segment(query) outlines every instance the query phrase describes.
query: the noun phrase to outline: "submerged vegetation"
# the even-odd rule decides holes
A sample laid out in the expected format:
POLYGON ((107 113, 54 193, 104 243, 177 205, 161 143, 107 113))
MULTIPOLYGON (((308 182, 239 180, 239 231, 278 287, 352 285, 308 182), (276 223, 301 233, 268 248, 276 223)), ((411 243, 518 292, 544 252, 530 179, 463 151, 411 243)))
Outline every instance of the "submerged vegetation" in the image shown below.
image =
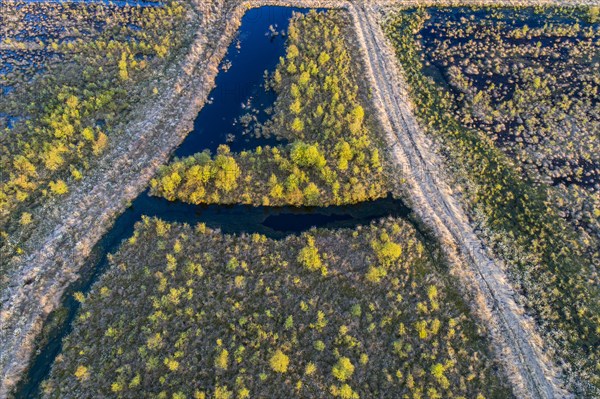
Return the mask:
POLYGON ((485 340, 455 288, 407 222, 391 218, 357 229, 315 230, 279 241, 257 234, 236 236, 224 235, 201 224, 194 227, 145 218, 111 261, 111 267, 87 297, 78 296, 83 303, 73 331, 43 388, 46 397, 125 397, 196 398, 307 397, 315 398, 424 397, 506 398, 512 395, 497 374, 485 340))
MULTIPOLYGON (((35 207, 47 202, 49 198, 62 196, 68 193, 72 185, 94 171, 98 161, 111 145, 113 138, 123 134, 125 121, 143 99, 158 96, 165 70, 177 60, 183 49, 191 40, 193 29, 188 29, 193 14, 188 4, 171 1, 159 7, 114 6, 97 4, 27 4, 16 2, 8 15, 3 15, 0 31, 0 57, 5 68, 0 79, 0 85, 10 88, 6 96, 0 96, 0 116, 7 116, 12 122, 7 125, 5 118, 0 118, 0 252, 4 263, 9 254, 20 253, 19 235, 41 222, 31 216, 35 207)), ((5 271, 0 267, 0 277, 5 271)))
POLYGON ((241 203, 257 205, 335 205, 353 203, 384 197, 390 190, 386 177, 374 119, 366 115, 365 106, 367 99, 365 88, 360 86, 359 68, 351 57, 341 28, 346 22, 343 13, 332 11, 325 13, 312 12, 305 16, 298 15, 293 18, 289 29, 286 58, 282 58, 268 83, 278 94, 272 118, 260 128, 263 135, 275 135, 289 144, 233 153, 223 145, 215 155, 204 152, 188 158, 177 160, 162 169, 152 183, 152 194, 196 204, 205 203, 241 203))
POLYGON ((600 388, 598 373, 600 338, 599 251, 598 222, 600 214, 598 194, 600 103, 598 90, 599 84, 600 29, 593 10, 546 8, 537 9, 420 8, 395 12, 385 28, 396 47, 418 118, 443 149, 458 190, 471 208, 473 217, 482 222, 493 248, 506 260, 511 274, 525 300, 524 305, 534 313, 558 355, 567 361, 578 389, 591 390, 600 388))
POLYGON ((521 172, 534 182, 555 185, 561 200, 560 208, 570 216, 572 223, 585 228, 592 234, 600 235, 600 179, 600 24, 588 22, 593 20, 590 14, 578 12, 567 16, 555 9, 543 10, 543 17, 530 9, 510 10, 504 9, 481 15, 475 13, 477 19, 469 23, 460 19, 469 17, 468 13, 446 10, 432 16, 422 31, 423 45, 427 55, 423 55, 430 76, 441 76, 455 95, 458 104, 453 113, 465 127, 482 131, 513 159, 521 172), (477 34, 473 36, 472 29, 477 29, 477 34))

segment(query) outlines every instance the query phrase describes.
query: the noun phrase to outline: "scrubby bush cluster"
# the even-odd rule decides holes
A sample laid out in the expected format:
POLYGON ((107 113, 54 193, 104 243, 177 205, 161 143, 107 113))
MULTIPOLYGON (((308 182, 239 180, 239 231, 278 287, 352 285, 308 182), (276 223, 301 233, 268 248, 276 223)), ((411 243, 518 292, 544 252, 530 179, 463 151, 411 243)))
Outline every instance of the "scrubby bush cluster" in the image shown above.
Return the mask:
POLYGON ((1 43, 3 60, 11 54, 28 68, 15 69, 3 76, 1 84, 11 86, 13 90, 0 98, 0 114, 20 117, 11 129, 0 126, 0 246, 3 260, 9 260, 8 254, 19 252, 16 235, 40 222, 32 218, 31 210, 48 198, 67 194, 71 185, 93 171, 95 163, 111 144, 111 138, 122 134, 123 126, 131 112, 143 99, 157 96, 162 72, 173 62, 193 36, 191 7, 183 3, 169 2, 163 6, 147 8, 93 4, 33 4, 11 3, 11 11, 2 16, 1 43), (43 69, 32 75, 29 52, 45 54, 43 69))
POLYGON ((259 205, 322 205, 354 203, 384 197, 390 191, 385 177, 383 157, 379 152, 375 121, 366 114, 367 92, 360 84, 360 68, 352 60, 342 31, 347 17, 339 12, 318 13, 314 11, 305 16, 297 15, 292 19, 289 30, 286 57, 282 58, 269 83, 278 94, 273 118, 260 128, 264 134, 272 134, 287 140, 289 144, 232 154, 224 145, 213 157, 207 151, 185 159, 176 160, 162 169, 152 183, 152 194, 196 204, 205 203, 241 203, 259 205))
MULTIPOLYGON (((202 224, 191 226, 144 218, 110 261, 110 267, 86 296, 79 292, 74 296, 83 305, 41 392, 48 398, 120 397, 195 398, 229 399, 294 397, 317 398, 505 398, 513 396, 490 352, 484 329, 478 326, 452 279, 446 273, 439 248, 426 247, 415 229, 406 221, 390 218, 352 229, 329 230, 315 229, 277 241, 259 234, 225 235, 202 224)), ((290 144, 235 153, 222 145, 214 156, 206 152, 164 166, 152 184, 153 194, 194 203, 240 203, 274 205, 318 205, 352 203, 383 197, 389 190, 377 144, 374 122, 366 114, 366 90, 359 85, 359 69, 352 62, 342 29, 346 17, 337 12, 313 13, 292 18, 286 54, 268 81, 278 93, 272 119, 258 129, 286 140, 290 144)))
POLYGON ((400 11, 392 16, 386 28, 397 49, 397 55, 403 67, 418 118, 440 145, 456 180, 454 185, 471 208, 472 216, 483 223, 496 252, 506 259, 511 275, 525 299, 525 306, 534 313, 547 334, 548 341, 577 373, 576 381, 581 389, 595 389, 587 383, 600 387, 598 366, 600 359, 600 281, 598 273, 599 248, 597 235, 599 115, 598 25, 593 10, 547 8, 533 9, 419 9, 400 11), (546 183, 549 177, 566 183, 557 188, 546 183), (581 196, 577 202, 564 193, 568 190, 581 196))
POLYGON ((194 227, 147 218, 138 224, 134 234, 111 260, 111 267, 86 297, 78 296, 83 303, 73 329, 43 389, 46 398, 144 397, 170 398, 275 398, 292 397, 315 398, 506 398, 511 396, 488 353, 487 344, 451 281, 434 261, 408 222, 389 218, 364 227, 331 231, 314 229, 306 233, 277 241, 258 234, 224 235, 201 224, 194 227))

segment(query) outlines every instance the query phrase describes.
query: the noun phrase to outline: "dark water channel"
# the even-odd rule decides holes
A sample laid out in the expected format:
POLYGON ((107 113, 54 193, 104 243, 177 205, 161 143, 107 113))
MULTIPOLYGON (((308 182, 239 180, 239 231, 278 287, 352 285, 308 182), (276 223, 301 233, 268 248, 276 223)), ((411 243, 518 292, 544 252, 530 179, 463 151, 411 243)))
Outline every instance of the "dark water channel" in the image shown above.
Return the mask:
MULTIPOLYGON (((117 220, 112 228, 95 247, 92 255, 83 269, 81 278, 68 289, 63 300, 62 316, 40 346, 27 375, 16 391, 16 398, 32 398, 40 396, 40 383, 47 378, 54 360, 61 350, 63 338, 70 333, 79 305, 73 298, 73 293, 79 291, 87 293, 108 266, 108 254, 116 252, 121 242, 133 234, 135 223, 141 220, 143 215, 159 217, 167 221, 187 223, 193 225, 203 221, 208 227, 218 228, 224 233, 260 233, 272 238, 282 238, 289 234, 299 233, 314 227, 341 228, 366 224, 378 218, 389 216, 408 218, 411 213, 402 201, 391 197, 355 205, 318 208, 227 206, 219 205, 199 206, 150 197, 146 190, 136 198, 131 205, 117 220)), ((174 157, 188 156, 206 149, 215 152, 218 146, 233 138, 228 144, 234 152, 253 148, 259 145, 276 144, 276 139, 254 138, 243 135, 244 127, 235 121, 248 112, 247 104, 258 110, 255 115, 260 122, 269 118, 264 110, 273 105, 276 96, 263 88, 265 70, 274 71, 280 56, 285 55, 285 36, 281 31, 286 31, 293 12, 306 12, 306 10, 278 7, 264 7, 246 12, 238 37, 231 45, 222 66, 231 66, 226 70, 222 70, 216 80, 216 86, 210 96, 212 102, 204 107, 195 121, 194 129, 175 152, 174 157), (280 33, 276 35, 268 34, 271 25, 280 33)))

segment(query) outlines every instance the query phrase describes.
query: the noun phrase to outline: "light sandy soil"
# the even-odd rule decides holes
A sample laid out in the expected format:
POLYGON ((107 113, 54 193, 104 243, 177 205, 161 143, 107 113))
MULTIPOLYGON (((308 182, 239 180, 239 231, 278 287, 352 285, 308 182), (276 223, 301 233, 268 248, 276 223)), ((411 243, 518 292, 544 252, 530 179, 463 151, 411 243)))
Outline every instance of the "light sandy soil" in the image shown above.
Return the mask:
POLYGON ((372 7, 357 7, 355 15, 358 35, 365 49, 373 85, 376 89, 375 98, 380 106, 380 118, 385 128, 394 159, 398 162, 408 185, 407 193, 415 210, 436 232, 454 266, 453 271, 459 275, 475 300, 473 304, 476 312, 486 323, 498 356, 502 360, 517 397, 521 398, 532 397, 551 398, 568 396, 567 392, 562 389, 558 380, 558 371, 544 355, 533 324, 515 302, 513 292, 498 262, 492 261, 483 249, 483 245, 475 235, 465 213, 458 203, 451 190, 445 183, 443 163, 436 156, 422 129, 418 126, 400 69, 396 64, 394 51, 384 37, 381 27, 380 14, 372 7))
MULTIPOLYGON (((542 345, 532 322, 519 306, 500 264, 491 260, 449 187, 444 182, 443 166, 414 117, 401 72, 393 52, 382 31, 381 6, 425 4, 417 1, 377 1, 259 0, 239 2, 234 9, 226 9, 224 0, 203 1, 195 0, 200 8, 211 2, 218 16, 207 14, 182 68, 166 83, 170 89, 149 109, 142 109, 132 120, 121 144, 111 148, 102 167, 58 203, 51 204, 42 211, 48 223, 30 238, 29 246, 37 248, 15 264, 10 286, 2 294, 0 301, 0 398, 6 397, 25 371, 32 354, 32 345, 48 314, 58 306, 63 292, 76 277, 92 248, 110 227, 114 220, 145 187, 156 171, 192 128, 194 118, 206 101, 218 72, 218 66, 235 34, 245 10, 264 5, 346 8, 352 16, 381 123, 384 128, 394 160, 401 168, 408 187, 407 194, 417 212, 437 233, 463 282, 474 299, 474 309, 486 324, 519 398, 562 398, 570 395, 559 386, 559 373, 542 351, 542 345), (212 43, 208 38, 218 32, 218 39, 212 43)), ((539 0, 535 1, 503 1, 504 4, 599 4, 590 0, 572 1, 539 0)), ((474 1, 429 1, 431 5, 454 4, 500 4, 496 0, 474 1)))

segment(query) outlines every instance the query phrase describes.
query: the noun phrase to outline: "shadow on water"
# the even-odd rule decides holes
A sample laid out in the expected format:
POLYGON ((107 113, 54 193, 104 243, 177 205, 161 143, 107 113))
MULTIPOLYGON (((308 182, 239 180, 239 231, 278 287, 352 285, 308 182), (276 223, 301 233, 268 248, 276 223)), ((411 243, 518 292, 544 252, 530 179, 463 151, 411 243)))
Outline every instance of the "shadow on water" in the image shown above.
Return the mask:
MULTIPOLYGON (((109 265, 108 255, 117 251, 121 242, 132 235, 137 222, 144 216, 158 217, 166 221, 186 223, 193 225, 201 222, 212 228, 218 228, 225 234, 258 233, 277 239, 315 227, 332 228, 354 227, 387 216, 410 218, 411 212, 402 201, 391 197, 354 205, 325 207, 254 207, 242 205, 225 206, 221 205, 199 206, 152 197, 145 191, 136 198, 131 205, 116 221, 111 229, 94 248, 78 280, 70 286, 64 296, 62 307, 54 315, 63 314, 47 325, 54 325, 38 345, 39 349, 25 378, 16 390, 15 398, 30 398, 40 396, 41 382, 48 377, 52 364, 62 348, 62 341, 70 332, 79 307, 72 294, 79 291, 87 293, 109 265)), ((274 139, 252 139, 243 136, 244 127, 235 124, 237 119, 248 111, 242 105, 251 100, 252 106, 262 113, 275 102, 275 95, 264 89, 264 70, 274 71, 280 56, 285 55, 285 37, 280 33, 274 36, 269 33, 271 25, 278 32, 286 31, 293 12, 306 12, 306 10, 281 7, 265 7, 248 11, 243 18, 239 36, 230 46, 224 64, 232 67, 220 73, 216 81, 217 86, 211 93, 212 103, 205 106, 199 114, 194 124, 194 129, 175 152, 174 157, 185 157, 209 148, 213 153, 220 144, 233 135, 236 139, 230 145, 233 152, 253 148, 259 145, 274 144, 274 139)), ((266 119, 267 114, 258 117, 266 119)))

